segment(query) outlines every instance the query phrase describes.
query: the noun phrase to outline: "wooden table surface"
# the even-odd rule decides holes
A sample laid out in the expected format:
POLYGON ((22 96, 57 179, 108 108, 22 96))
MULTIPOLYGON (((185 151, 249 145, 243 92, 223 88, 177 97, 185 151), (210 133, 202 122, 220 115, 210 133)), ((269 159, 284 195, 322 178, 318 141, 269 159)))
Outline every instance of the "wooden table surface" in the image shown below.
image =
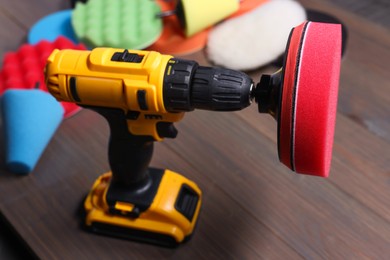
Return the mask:
MULTIPOLYGON (((301 259, 387 259, 390 255, 390 36, 389 28, 381 27, 343 9, 339 9, 323 0, 300 0, 305 6, 332 13, 345 23, 349 31, 347 51, 342 63, 338 110, 331 173, 328 179, 299 175, 291 172, 278 161, 276 142, 276 123, 270 116, 257 114, 256 105, 240 112, 226 113, 199 111, 188 113, 177 125, 179 136, 175 139, 157 143, 151 165, 176 171, 195 181, 204 192, 204 203, 196 232, 189 242, 175 249, 169 249, 91 234, 80 229, 80 203, 97 176, 108 170, 107 155, 108 129, 106 123, 98 114, 85 110, 63 122, 44 153, 35 170, 28 176, 18 177, 5 170, 3 148, 0 154, 0 212, 35 255, 44 259, 148 259, 152 258, 195 259, 301 259)), ((8 51, 14 51, 25 41, 28 30, 39 18, 68 6, 65 1, 42 0, 36 1, 0 0, 0 59, 8 51)), ((267 67, 249 74, 257 81, 261 73, 276 71, 275 67, 267 67)), ((201 52, 186 57, 207 65, 205 55, 201 52)))

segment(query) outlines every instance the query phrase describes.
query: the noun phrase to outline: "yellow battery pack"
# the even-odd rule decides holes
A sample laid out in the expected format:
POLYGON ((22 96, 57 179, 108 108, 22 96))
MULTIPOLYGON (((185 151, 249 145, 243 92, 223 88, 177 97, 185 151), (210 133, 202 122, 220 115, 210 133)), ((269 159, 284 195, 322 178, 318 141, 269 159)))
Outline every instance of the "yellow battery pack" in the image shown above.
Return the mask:
MULTIPOLYGON (((201 206, 202 197, 201 192, 197 185, 183 176, 169 170, 165 170, 150 168, 150 175, 153 180, 159 182, 157 186, 157 191, 150 206, 141 213, 136 205, 123 201, 116 201, 113 210, 109 208, 106 199, 111 177, 111 172, 101 175, 95 182, 85 201, 84 206, 86 213, 86 217, 85 222, 86 226, 94 232, 117 237, 129 239, 171 247, 173 247, 188 240, 191 236, 195 227, 201 206)), ((148 196, 149 191, 144 195, 148 196)), ((127 196, 120 196, 125 199, 127 196)))

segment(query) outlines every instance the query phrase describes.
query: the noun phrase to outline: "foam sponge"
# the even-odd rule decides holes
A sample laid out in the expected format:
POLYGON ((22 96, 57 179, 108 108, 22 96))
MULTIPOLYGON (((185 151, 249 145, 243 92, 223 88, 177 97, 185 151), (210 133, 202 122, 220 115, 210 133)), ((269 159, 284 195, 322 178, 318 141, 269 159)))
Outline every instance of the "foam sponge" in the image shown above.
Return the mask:
POLYGON ((243 1, 240 1, 240 5, 238 10, 227 18, 228 19, 234 18, 244 14, 258 7, 266 2, 270 1, 272 0, 247 0, 243 1))
POLYGON ((208 57, 214 64, 238 70, 251 70, 267 64, 271 62, 284 53, 285 48, 290 30, 306 20, 306 13, 304 8, 297 2, 290 0, 275 0, 266 2, 253 10, 235 18, 227 20, 213 28, 209 35, 207 46, 207 51, 208 57))
POLYGON ((60 36, 64 36, 71 40, 75 43, 78 41, 72 27, 71 22, 71 16, 72 10, 64 10, 48 15, 41 19, 30 28, 28 35, 28 44, 36 44, 43 40, 54 41, 60 36))
POLYGON ((285 60, 281 99, 278 122, 278 151, 280 161, 294 171, 301 173, 328 177, 330 169, 336 114, 341 54, 341 25, 310 22, 306 22, 294 28, 291 34, 287 48, 287 55, 285 60))
POLYGON ((142 49, 147 47, 157 40, 162 31, 162 20, 156 16, 162 11, 155 1, 135 0, 90 0, 86 3, 77 3, 72 15, 72 25, 79 40, 87 45, 91 48, 98 47, 110 47, 132 49, 142 49))
MULTIPOLYGON (((187 55, 200 50, 206 46, 208 36, 210 29, 206 29, 197 33, 190 37, 186 37, 183 32, 183 29, 179 20, 177 16, 173 15, 163 18, 163 31, 161 35, 157 41, 147 48, 149 50, 157 51, 164 54, 177 55, 187 55)), ((163 12, 171 10, 175 8, 173 1, 158 0, 157 2, 160 6, 162 11, 163 12)))
POLYGON ((28 90, 24 89, 9 89, 3 94, 1 103, 2 107, 2 112, 6 151, 6 165, 11 172, 22 174, 28 174, 33 170, 37 162, 61 121, 63 117, 64 111, 62 107, 49 93, 33 89, 28 90))
POLYGON ((219 22, 230 15, 239 10, 239 1, 235 0, 215 0, 211 1, 207 0, 180 0, 179 2, 178 9, 180 14, 179 17, 184 17, 184 22, 182 19, 182 23, 186 26, 184 28, 186 36, 191 36, 219 22))
MULTIPOLYGON (((73 49, 86 50, 85 46, 81 44, 76 45, 71 41, 64 37, 58 37, 53 43, 45 40, 33 45, 27 44, 22 45, 16 52, 9 52, 5 54, 2 69, 0 72, 0 95, 8 89, 31 89, 38 88, 44 91, 47 91, 43 72, 48 57, 54 49, 73 49)), ((68 117, 79 111, 79 107, 73 103, 65 102, 61 102, 61 104, 65 110, 65 117, 68 117)))

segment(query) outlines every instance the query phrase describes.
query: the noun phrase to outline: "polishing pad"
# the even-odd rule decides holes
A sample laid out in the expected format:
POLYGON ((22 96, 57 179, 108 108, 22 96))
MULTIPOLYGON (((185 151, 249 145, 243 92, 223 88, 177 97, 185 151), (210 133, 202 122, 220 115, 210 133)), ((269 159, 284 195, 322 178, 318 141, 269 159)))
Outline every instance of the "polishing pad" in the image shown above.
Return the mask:
POLYGON ((208 38, 207 49, 208 58, 215 64, 231 69, 242 70, 251 70, 270 63, 278 57, 283 54, 291 28, 300 24, 306 20, 306 13, 303 7, 299 3, 289 0, 276 0, 266 2, 253 10, 235 18, 227 20, 212 28, 208 38))
POLYGON ((346 51, 348 39, 348 30, 346 25, 339 19, 331 14, 321 11, 311 9, 307 9, 307 15, 308 21, 326 23, 341 24, 342 40, 342 56, 344 56, 346 51))
MULTIPOLYGON (((164 54, 177 55, 187 55, 193 53, 202 49, 206 46, 207 40, 210 29, 203 30, 190 37, 186 37, 183 32, 180 22, 177 16, 173 15, 163 18, 163 31, 159 39, 146 49, 151 50, 159 52, 164 54)), ((165 12, 174 9, 173 2, 168 2, 164 0, 158 0, 157 3, 161 6, 162 12, 165 12)))
POLYGON ((162 11, 155 1, 135 0, 90 0, 85 3, 77 3, 72 15, 72 25, 79 40, 91 48, 98 47, 110 47, 132 49, 142 49, 147 47, 158 39, 162 31, 162 20, 156 16, 162 11))
POLYGON ((246 13, 250 11, 271 0, 243 0, 245 1, 240 1, 240 5, 238 11, 237 11, 228 17, 227 19, 231 19, 232 18, 237 17, 246 13))
POLYGON ((37 162, 61 121, 62 121, 64 110, 60 104, 48 93, 40 90, 32 89, 28 90, 24 89, 11 89, 4 92, 2 99, 2 109, 6 151, 6 164, 8 169, 14 173, 27 174, 33 170, 37 162))
MULTIPOLYGON (((16 52, 9 52, 5 54, 2 69, 0 72, 0 96, 6 89, 29 89, 38 88, 44 91, 47 91, 43 72, 48 57, 54 49, 71 49, 86 50, 85 46, 81 44, 75 45, 73 42, 66 38, 61 36, 53 42, 51 42, 44 40, 34 45, 26 44, 22 45, 16 52)), ((79 111, 79 107, 73 103, 65 102, 61 102, 61 104, 65 110, 65 117, 68 117, 79 111)))
POLYGON ((180 0, 178 3, 178 14, 179 18, 184 26, 186 36, 191 36, 219 22, 230 15, 239 10, 239 0, 195 0, 180 0))
POLYGON ((71 40, 75 43, 79 42, 78 41, 74 33, 71 23, 71 16, 72 10, 63 10, 65 11, 60 11, 49 15, 43 18, 33 25, 30 30, 28 34, 28 44, 35 44, 42 40, 54 41, 60 36, 64 36, 71 40))
POLYGON ((341 25, 310 22, 306 22, 292 30, 287 48, 283 76, 278 123, 278 151, 280 161, 294 171, 300 173, 327 177, 330 169, 336 114, 341 54, 341 25))

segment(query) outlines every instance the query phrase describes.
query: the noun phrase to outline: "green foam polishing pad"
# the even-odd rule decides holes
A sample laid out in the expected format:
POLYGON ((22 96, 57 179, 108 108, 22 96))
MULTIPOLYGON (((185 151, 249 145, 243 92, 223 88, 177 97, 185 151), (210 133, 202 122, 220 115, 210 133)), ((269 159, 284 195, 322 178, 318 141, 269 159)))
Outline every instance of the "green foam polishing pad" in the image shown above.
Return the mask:
POLYGON ((162 32, 162 20, 157 16, 161 11, 161 7, 154 1, 146 0, 90 0, 85 3, 78 2, 72 13, 72 17, 71 21, 76 35, 79 40, 87 45, 91 48, 98 47, 106 47, 135 49, 143 49, 154 43, 158 39, 162 32))
POLYGON ((11 172, 21 174, 28 174, 33 170, 39 159, 63 118, 64 110, 62 106, 48 93, 37 89, 7 89, 4 93, 1 99, 1 108, 3 123, 5 141, 6 159, 6 166, 11 172))

